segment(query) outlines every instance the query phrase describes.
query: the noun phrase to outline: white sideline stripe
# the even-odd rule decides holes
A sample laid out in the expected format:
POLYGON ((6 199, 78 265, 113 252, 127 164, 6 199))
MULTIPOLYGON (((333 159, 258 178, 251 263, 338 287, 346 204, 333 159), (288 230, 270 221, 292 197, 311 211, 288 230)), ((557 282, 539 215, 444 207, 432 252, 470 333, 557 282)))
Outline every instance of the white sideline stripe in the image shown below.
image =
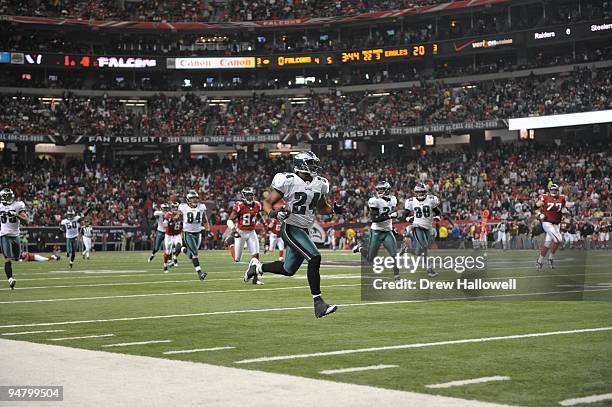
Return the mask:
POLYGON ((154 340, 150 341, 130 342, 128 342, 111 344, 103 345, 101 346, 106 348, 109 347, 119 347, 128 346, 143 345, 150 344, 165 343, 169 343, 173 341, 171 340, 154 340))
POLYGON ((560 405, 565 406, 571 406, 581 404, 588 404, 596 402, 608 400, 612 400, 612 393, 606 393, 608 394, 594 395, 580 398, 568 399, 559 402, 560 405))
POLYGON ((222 350, 235 349, 235 347, 231 346, 223 346, 223 347, 201 348, 201 349, 179 350, 163 352, 164 355, 180 354, 191 353, 202 352, 217 351, 222 350))
POLYGON ((111 334, 92 335, 68 337, 56 338, 49 339, 49 341, 59 341, 68 340, 85 339, 96 338, 111 337, 115 335, 111 333, 111 334))
MULTIPOLYGON (((129 278, 140 277, 160 277, 164 275, 158 273, 149 273, 151 274, 144 275, 140 274, 135 276, 133 275, 110 275, 88 276, 77 276, 55 277, 19 278, 19 282, 26 281, 37 281, 60 280, 87 279, 99 279, 125 277, 129 278)), ((361 275, 353 273, 351 274, 333 274, 321 275, 321 279, 333 279, 357 277, 361 277, 361 275)), ((166 275, 171 277, 178 276, 187 276, 192 277, 191 281, 196 281, 196 275, 192 272, 186 273, 172 272, 166 275)), ((272 278, 277 279, 286 279, 286 276, 272 275, 266 275, 265 278, 268 279, 272 278)), ((219 279, 215 278, 214 281, 235 281, 237 278, 225 278, 219 279)), ((307 279, 307 276, 295 275, 293 279, 307 279)), ((242 271, 236 271, 235 273, 238 279, 242 278, 242 271)), ((215 277, 220 272, 214 272, 215 277)), ((612 274, 612 273, 600 273, 603 274, 612 274)))
MULTIPOLYGON (((296 307, 270 308, 220 311, 198 313, 158 315, 150 316, 126 317, 107 319, 81 320, 54 322, 19 324, 0 325, 0 329, 5 328, 52 326, 71 325, 93 323, 116 322, 124 321, 149 320, 189 317, 208 316, 270 312, 290 311, 312 309, 312 306, 298 306, 296 307)), ((398 301, 375 302, 352 303, 336 304, 340 307, 353 307, 366 306, 389 305, 403 304, 425 302, 430 302, 430 300, 396 300, 398 301)), ((494 298, 541 295, 593 291, 610 291, 611 289, 607 288, 598 290, 586 290, 538 293, 517 294, 513 294, 490 296, 483 296, 479 298, 494 298)), ((465 296, 447 299, 448 301, 465 300, 465 296)), ((252 291, 261 291, 256 289, 252 291)))
MULTIPOLYGON (((73 301, 98 300, 108 299, 133 298, 167 296, 190 295, 227 293, 240 292, 250 292, 273 291, 283 290, 308 289, 310 286, 293 286, 289 287, 283 287, 267 288, 222 290, 200 291, 175 292, 171 293, 132 294, 109 296, 85 297, 76 297, 47 299, 27 300, 5 301, 0 301, 0 304, 38 303, 73 301)), ((349 287, 359 286, 362 284, 339 284, 335 285, 320 286, 322 288, 349 287)))
POLYGON ((392 368, 396 368, 400 366, 396 365, 389 365, 382 364, 378 365, 366 366, 359 367, 347 368, 335 369, 323 370, 318 373, 327 375, 343 373, 358 372, 372 370, 378 370, 392 368))
POLYGON ((32 334, 47 333, 51 333, 64 332, 64 330, 42 330, 40 331, 31 331, 21 332, 3 333, 0 335, 5 336, 10 336, 23 335, 32 334))
POLYGON ((425 385, 425 387, 430 388, 436 389, 453 387, 458 386, 483 383, 495 381, 502 381, 511 380, 510 376, 491 376, 489 377, 485 377, 470 379, 453 381, 444 383, 425 385))
POLYGON ((475 338, 424 343, 418 343, 355 349, 349 349, 333 351, 312 353, 274 356, 245 359, 234 362, 240 364, 297 359, 325 356, 330 356, 360 353, 384 351, 416 348, 471 343, 477 343, 502 340, 521 339, 525 338, 540 337, 569 334, 585 333, 607 331, 612 330, 612 326, 607 327, 591 328, 571 330, 522 334, 503 336, 475 338))

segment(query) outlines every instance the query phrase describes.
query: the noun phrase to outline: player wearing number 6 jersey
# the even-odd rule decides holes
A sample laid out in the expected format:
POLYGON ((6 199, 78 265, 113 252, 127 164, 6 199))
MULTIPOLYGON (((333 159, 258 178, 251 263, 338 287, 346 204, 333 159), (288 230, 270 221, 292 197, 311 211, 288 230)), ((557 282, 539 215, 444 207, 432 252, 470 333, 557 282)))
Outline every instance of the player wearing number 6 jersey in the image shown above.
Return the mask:
POLYGON ((541 213, 538 215, 542 223, 542 227, 546 235, 544 246, 540 250, 540 254, 536 263, 536 267, 538 271, 542 271, 544 259, 547 253, 549 254, 548 261, 550 269, 554 268, 554 256, 562 240, 560 229, 560 225, 562 217, 562 212, 566 204, 566 197, 559 194, 559 186, 552 183, 549 187, 549 193, 543 195, 537 203, 536 201, 536 207, 541 208, 541 213))
MULTIPOLYGON (((234 204, 229 218, 227 222, 228 227, 233 230, 236 228, 237 232, 234 243, 234 261, 239 262, 241 258, 243 247, 246 244, 252 257, 250 261, 249 265, 259 263, 259 254, 260 250, 259 239, 255 230, 257 220, 264 222, 262 215, 262 204, 254 199, 255 195, 255 190, 251 187, 244 187, 241 192, 242 200, 237 200, 234 204), (237 219, 237 224, 233 221, 237 219)), ((253 278, 253 284, 263 284, 256 274, 253 278)))
POLYGON ((245 282, 266 272, 293 277, 305 259, 308 263, 307 277, 314 303, 314 311, 317 318, 323 317, 336 311, 338 306, 326 304, 321 296, 320 283, 320 272, 321 256, 316 246, 309 236, 309 229, 313 226, 316 212, 324 214, 342 213, 343 207, 337 203, 329 204, 325 196, 330 189, 328 180, 318 175, 320 171, 320 162, 317 156, 311 150, 293 156, 294 173, 277 173, 272 182, 271 191, 264 202, 264 209, 270 217, 284 222, 281 228, 281 236, 287 248, 284 261, 277 261, 263 264, 259 263, 251 264, 243 276, 245 282), (276 204, 282 199, 287 203, 285 207, 274 209, 276 204))
POLYGON ((201 234, 202 230, 208 231, 209 227, 208 219, 206 215, 207 208, 203 203, 199 203, 199 196, 196 191, 192 190, 187 193, 187 203, 179 204, 179 211, 182 217, 182 224, 184 239, 184 244, 187 250, 187 255, 191 260, 195 270, 200 280, 204 280, 207 274, 206 272, 202 272, 198 256, 198 250, 201 244, 201 234))
MULTIPOLYGON (((412 233, 413 237, 416 242, 416 255, 424 255, 424 264, 427 264, 427 260, 429 245, 429 240, 432 233, 433 224, 433 220, 440 221, 439 198, 428 194, 427 187, 423 184, 417 184, 414 189, 415 196, 407 199, 404 206, 408 216, 408 221, 412 223, 412 233)), ((438 275, 431 267, 427 266, 427 273, 429 277, 434 277, 438 275)))

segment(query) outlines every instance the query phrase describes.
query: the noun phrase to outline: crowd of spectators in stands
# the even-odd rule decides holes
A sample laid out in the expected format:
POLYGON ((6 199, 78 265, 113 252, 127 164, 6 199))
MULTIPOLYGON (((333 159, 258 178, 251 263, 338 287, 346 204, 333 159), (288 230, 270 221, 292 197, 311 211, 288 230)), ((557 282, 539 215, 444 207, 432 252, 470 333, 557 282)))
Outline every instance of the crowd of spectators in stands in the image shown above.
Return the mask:
MULTIPOLYGON (((586 144, 540 145, 531 142, 492 145, 483 150, 464 148, 408 151, 393 155, 351 152, 344 155, 322 156, 323 174, 330 180, 331 188, 329 199, 344 203, 346 213, 333 219, 344 226, 369 222, 367 202, 379 180, 387 180, 400 203, 413 194, 412 190, 417 181, 427 184, 431 192, 440 198, 443 217, 469 224, 480 222, 483 209, 489 209, 491 220, 513 222, 531 227, 535 219, 535 203, 551 182, 559 183, 568 203, 564 221, 599 223, 612 217, 612 164, 611 145, 586 144)), ((69 207, 81 211, 92 205, 91 218, 95 226, 135 227, 126 238, 134 242, 134 235, 147 236, 155 225, 152 215, 154 206, 168 201, 184 201, 187 190, 196 189, 209 209, 208 214, 212 225, 224 225, 241 188, 253 185, 260 200, 275 173, 292 170, 290 157, 269 158, 264 151, 248 157, 242 153, 235 159, 208 156, 204 159, 183 160, 166 156, 155 161, 126 158, 116 160, 110 165, 88 161, 65 160, 61 161, 40 160, 26 166, 5 159, 1 166, 0 185, 13 188, 19 199, 24 200, 33 219, 32 225, 55 227, 69 207)), ((319 216, 320 223, 330 221, 329 216, 319 216)))
POLYGON ((314 135, 320 132, 361 129, 374 129, 497 119, 535 115, 546 115, 612 109, 612 69, 578 69, 558 76, 535 76, 449 85, 440 82, 424 83, 408 88, 374 94, 359 92, 345 94, 338 91, 327 94, 314 93, 298 98, 258 95, 221 102, 192 94, 177 96, 158 95, 145 101, 140 107, 126 107, 128 100, 116 97, 79 97, 69 94, 57 99, 41 99, 32 96, 6 95, 0 97, 0 131, 11 133, 74 136, 174 136, 278 134, 289 135, 300 133, 314 135))

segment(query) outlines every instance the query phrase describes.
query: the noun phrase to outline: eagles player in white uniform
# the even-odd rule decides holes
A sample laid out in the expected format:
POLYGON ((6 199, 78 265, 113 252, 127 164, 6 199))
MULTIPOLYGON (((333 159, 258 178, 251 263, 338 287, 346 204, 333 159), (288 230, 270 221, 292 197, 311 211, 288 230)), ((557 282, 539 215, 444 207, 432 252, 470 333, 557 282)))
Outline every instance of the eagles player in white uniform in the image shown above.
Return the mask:
POLYGON ((21 255, 20 234, 20 223, 28 224, 29 220, 25 205, 22 201, 15 201, 15 195, 10 189, 6 188, 0 191, 0 240, 2 251, 4 258, 4 267, 10 288, 14 289, 16 282, 12 270, 12 260, 18 261, 21 255))
POLYGON ((82 253, 82 258, 89 260, 92 249, 93 239, 93 228, 91 224, 91 220, 88 218, 84 220, 84 225, 81 229, 82 239, 84 249, 82 253))
POLYGON ((164 215, 169 211, 169 205, 166 203, 162 203, 159 209, 154 208, 153 218, 157 220, 157 224, 154 243, 153 248, 151 254, 148 259, 148 262, 150 262, 154 259, 155 255, 162 247, 164 243, 165 234, 164 223, 164 215))
POLYGON ((188 256, 191 260, 200 280, 204 280, 207 274, 206 272, 202 272, 198 256, 198 251, 202 239, 201 235, 202 229, 209 231, 209 223, 206 214, 207 209, 204 203, 199 203, 199 196, 196 191, 192 190, 188 192, 186 199, 188 201, 179 205, 179 210, 182 215, 184 243, 188 256))
POLYGON ((66 242, 66 251, 69 258, 69 266, 72 270, 76 252, 79 251, 78 244, 78 238, 80 235, 80 229, 81 227, 80 220, 90 212, 91 207, 88 207, 84 214, 77 215, 73 209, 67 209, 66 218, 62 219, 60 223, 60 228, 65 232, 66 242))
MULTIPOLYGON (((397 252, 397 244, 392 225, 393 219, 398 218, 397 205, 397 198, 390 194, 390 184, 386 181, 381 181, 375 186, 376 195, 372 197, 368 200, 368 206, 372 223, 370 229, 369 243, 367 249, 361 248, 359 250, 366 258, 368 262, 372 262, 377 255, 381 242, 389 255, 395 259, 397 252)), ((393 272, 396 280, 400 279, 398 267, 394 266, 393 272)))
POLYGON ((316 212, 326 214, 343 213, 343 207, 336 202, 330 205, 325 196, 330 189, 328 180, 318 175, 321 169, 318 157, 311 150, 295 155, 293 159, 294 173, 277 173, 273 179, 271 191, 264 201, 264 208, 269 217, 284 221, 281 230, 281 236, 287 246, 287 250, 284 261, 278 261, 267 263, 252 263, 243 276, 245 283, 257 275, 261 276, 264 272, 292 276, 296 273, 305 259, 308 263, 307 277, 314 303, 314 313, 317 318, 323 317, 337 311, 337 305, 328 305, 321 296, 320 283, 320 272, 321 256, 319 251, 309 235, 309 229, 313 226, 316 212), (275 205, 281 200, 285 200, 286 206, 275 209, 275 205))
POLYGON ((412 234, 416 242, 416 255, 424 255, 424 261, 427 268, 427 273, 429 277, 434 277, 438 275, 431 267, 427 267, 427 257, 429 245, 429 239, 432 233, 433 221, 440 221, 440 211, 439 207, 440 201, 436 196, 428 195, 427 187, 421 183, 415 186, 414 191, 415 196, 407 199, 405 203, 405 209, 407 212, 409 222, 412 222, 412 234))

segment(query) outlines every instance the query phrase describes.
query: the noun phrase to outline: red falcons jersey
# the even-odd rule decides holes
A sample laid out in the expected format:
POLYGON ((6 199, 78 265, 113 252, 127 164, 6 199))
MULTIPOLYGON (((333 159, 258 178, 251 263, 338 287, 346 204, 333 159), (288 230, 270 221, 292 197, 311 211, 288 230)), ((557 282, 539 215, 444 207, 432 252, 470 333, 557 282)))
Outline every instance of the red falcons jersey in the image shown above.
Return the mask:
POLYGON ((182 222, 180 219, 178 214, 168 213, 164 215, 164 224, 166 225, 166 229, 165 233, 168 235, 178 235, 182 233, 182 222))
POLYGON ((246 231, 254 230, 256 221, 258 215, 262 209, 261 203, 255 200, 250 207, 243 201, 236 201, 232 209, 238 216, 237 228, 241 230, 246 231))
POLYGON ((280 236, 281 232, 281 230, 282 222, 276 219, 270 219, 270 220, 267 225, 269 231, 277 236, 280 236))
POLYGON ((565 206, 566 202, 566 199, 564 195, 560 195, 555 198, 545 193, 542 197, 543 207, 544 221, 554 224, 558 224, 561 222, 562 214, 562 210, 565 206))

